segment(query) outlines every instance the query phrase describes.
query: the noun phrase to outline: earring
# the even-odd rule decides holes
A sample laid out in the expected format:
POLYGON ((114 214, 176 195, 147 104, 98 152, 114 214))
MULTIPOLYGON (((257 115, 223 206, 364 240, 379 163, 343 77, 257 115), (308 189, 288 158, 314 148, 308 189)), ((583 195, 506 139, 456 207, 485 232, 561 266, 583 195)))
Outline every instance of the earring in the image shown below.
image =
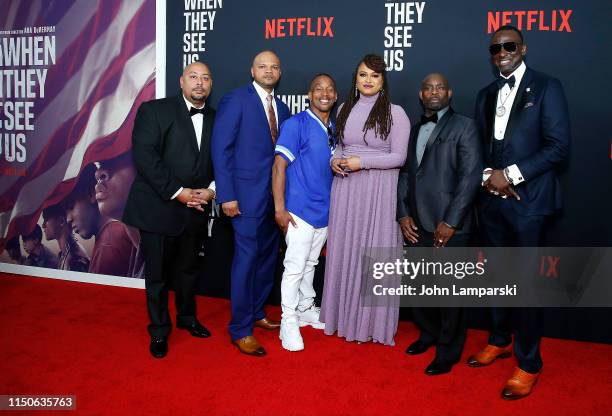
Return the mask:
POLYGON ((384 88, 381 88, 380 92, 380 96, 384 96, 384 88))
POLYGON ((357 87, 355 87, 355 97, 359 97, 359 92, 357 87))

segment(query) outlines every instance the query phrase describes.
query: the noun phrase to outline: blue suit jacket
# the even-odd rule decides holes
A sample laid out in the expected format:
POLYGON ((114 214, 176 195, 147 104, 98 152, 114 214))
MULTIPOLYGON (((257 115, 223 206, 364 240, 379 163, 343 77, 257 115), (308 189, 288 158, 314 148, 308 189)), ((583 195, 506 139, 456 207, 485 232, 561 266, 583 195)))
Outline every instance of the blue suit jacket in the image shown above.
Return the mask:
MULTIPOLYGON (((227 93, 220 101, 216 115, 212 136, 211 149, 216 186, 217 200, 220 203, 237 200, 242 217, 260 217, 273 207, 271 189, 271 177, 274 158, 274 147, 264 107, 253 85, 250 84, 227 93)), ((280 99, 275 98, 277 109, 279 126, 291 115, 288 108, 280 99)))
MULTIPOLYGON (((561 84, 558 80, 540 72, 527 68, 518 89, 512 108, 504 138, 503 157, 503 167, 516 164, 521 172, 525 181, 514 187, 522 199, 511 204, 516 213, 522 215, 549 215, 562 206, 560 186, 557 176, 557 170, 563 163, 569 153, 570 134, 568 106, 561 84)), ((492 167, 492 147, 495 110, 498 88, 494 81, 478 93, 476 103, 475 118, 484 152, 486 166, 492 167)), ((493 197, 486 192, 482 192, 481 204, 487 204, 493 197)))

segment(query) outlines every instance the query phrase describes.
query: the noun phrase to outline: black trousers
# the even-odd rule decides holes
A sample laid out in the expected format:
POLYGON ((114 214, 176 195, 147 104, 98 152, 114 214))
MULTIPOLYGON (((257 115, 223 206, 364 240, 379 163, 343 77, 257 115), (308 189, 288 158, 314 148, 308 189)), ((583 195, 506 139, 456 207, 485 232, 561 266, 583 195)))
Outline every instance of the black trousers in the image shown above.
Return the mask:
MULTIPOLYGON (((540 346, 542 322, 542 312, 540 308, 509 308, 493 307, 491 310, 492 326, 489 338, 489 344, 502 347, 510 344, 514 333, 514 352, 518 361, 519 368, 530 373, 536 373, 542 368, 543 364, 540 352, 540 346)), ((544 227, 548 220, 548 216, 523 216, 517 215, 510 205, 517 201, 495 197, 480 209, 479 219, 482 242, 484 246, 497 247, 537 247, 542 245, 544 227)))
MULTIPOLYGON (((414 323, 420 328, 420 334, 419 339, 428 344, 436 344, 436 360, 452 363, 459 361, 466 338, 467 326, 465 309, 461 307, 413 307, 412 310, 414 323)), ((447 243, 447 247, 464 247, 470 244, 471 234, 460 234, 452 237, 447 243)), ((416 247, 433 247, 433 234, 421 231, 419 231, 419 240, 417 244, 408 243, 416 247)))
POLYGON ((196 310, 195 293, 199 268, 198 253, 206 237, 207 232, 205 227, 194 228, 187 226, 184 232, 178 236, 172 237, 141 230, 141 243, 145 264, 145 283, 149 320, 148 331, 151 336, 168 336, 172 327, 168 309, 168 290, 171 282, 175 290, 175 301, 177 313, 176 322, 188 326, 196 320, 196 310))

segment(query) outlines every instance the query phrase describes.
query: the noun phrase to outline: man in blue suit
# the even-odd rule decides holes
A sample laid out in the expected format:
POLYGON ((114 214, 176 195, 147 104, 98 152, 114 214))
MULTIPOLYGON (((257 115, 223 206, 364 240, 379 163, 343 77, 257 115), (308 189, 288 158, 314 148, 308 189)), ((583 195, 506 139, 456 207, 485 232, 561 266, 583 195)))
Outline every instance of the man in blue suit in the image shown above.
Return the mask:
MULTIPOLYGON (((494 33, 489 46, 492 62, 499 70, 499 79, 481 90, 476 101, 475 117, 483 147, 487 169, 483 173, 483 187, 479 207, 479 219, 484 245, 494 247, 536 247, 542 245, 544 229, 551 216, 561 207, 560 188, 556 170, 562 165, 568 154, 570 136, 568 106, 559 80, 528 68, 523 61, 527 51, 521 32, 513 26, 502 26, 494 33)), ((518 361, 518 366, 502 391, 502 397, 509 400, 522 398, 530 393, 541 371, 542 363, 539 349, 541 312, 536 308, 492 308, 492 330, 486 348, 468 359, 468 366, 479 367, 488 365, 497 359, 511 356, 513 349, 518 361), (512 348, 512 329, 514 329, 514 348, 512 348)))
POLYGON ((231 305, 232 315, 229 330, 233 342, 242 353, 257 356, 265 356, 265 350, 253 335, 253 326, 270 330, 279 329, 280 323, 265 317, 264 304, 273 286, 279 241, 279 232, 274 219, 274 207, 271 189, 271 178, 275 146, 280 124, 290 116, 289 108, 273 94, 281 75, 280 60, 272 51, 264 51, 255 56, 251 70, 252 84, 233 90, 221 99, 215 121, 212 139, 212 156, 217 189, 217 201, 221 204, 224 214, 231 218, 234 231, 234 253, 231 276, 231 305))

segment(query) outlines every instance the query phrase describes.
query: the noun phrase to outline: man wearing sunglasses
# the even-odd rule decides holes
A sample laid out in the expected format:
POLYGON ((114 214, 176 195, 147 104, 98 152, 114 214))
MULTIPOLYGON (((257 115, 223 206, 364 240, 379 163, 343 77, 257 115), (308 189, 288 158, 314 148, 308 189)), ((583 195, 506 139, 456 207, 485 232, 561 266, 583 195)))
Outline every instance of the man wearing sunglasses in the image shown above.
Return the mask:
POLYGON ((311 82, 308 94, 310 102, 310 108, 292 117, 283 123, 275 149, 275 160, 273 168, 272 185, 275 208, 275 220, 284 233, 287 246, 284 262, 284 271, 281 283, 282 316, 280 334, 283 347, 290 351, 302 351, 305 347, 298 327, 308 325, 321 330, 325 325, 319 321, 319 308, 314 304, 315 293, 313 280, 321 249, 326 241, 331 189, 333 177, 329 162, 335 147, 334 126, 329 116, 337 98, 334 80, 328 74, 318 74, 311 82))
MULTIPOLYGON (((485 164, 479 208, 479 221, 484 246, 496 247, 536 247, 542 245, 544 229, 549 219, 561 207, 560 188, 556 170, 567 159, 570 138, 568 107, 561 83, 556 79, 526 67, 524 60, 527 50, 521 32, 513 26, 502 26, 492 36, 489 48, 492 63, 499 69, 499 78, 479 92, 476 102, 475 118, 484 150, 485 164)), ((479 367, 489 365, 497 359, 511 356, 513 349, 518 361, 518 366, 502 391, 502 397, 509 400, 522 398, 529 395, 542 369, 542 362, 539 349, 541 312, 536 308, 495 308, 491 309, 492 329, 486 348, 468 358, 468 366, 479 367), (514 332, 514 348, 512 348, 512 332, 514 332)))

